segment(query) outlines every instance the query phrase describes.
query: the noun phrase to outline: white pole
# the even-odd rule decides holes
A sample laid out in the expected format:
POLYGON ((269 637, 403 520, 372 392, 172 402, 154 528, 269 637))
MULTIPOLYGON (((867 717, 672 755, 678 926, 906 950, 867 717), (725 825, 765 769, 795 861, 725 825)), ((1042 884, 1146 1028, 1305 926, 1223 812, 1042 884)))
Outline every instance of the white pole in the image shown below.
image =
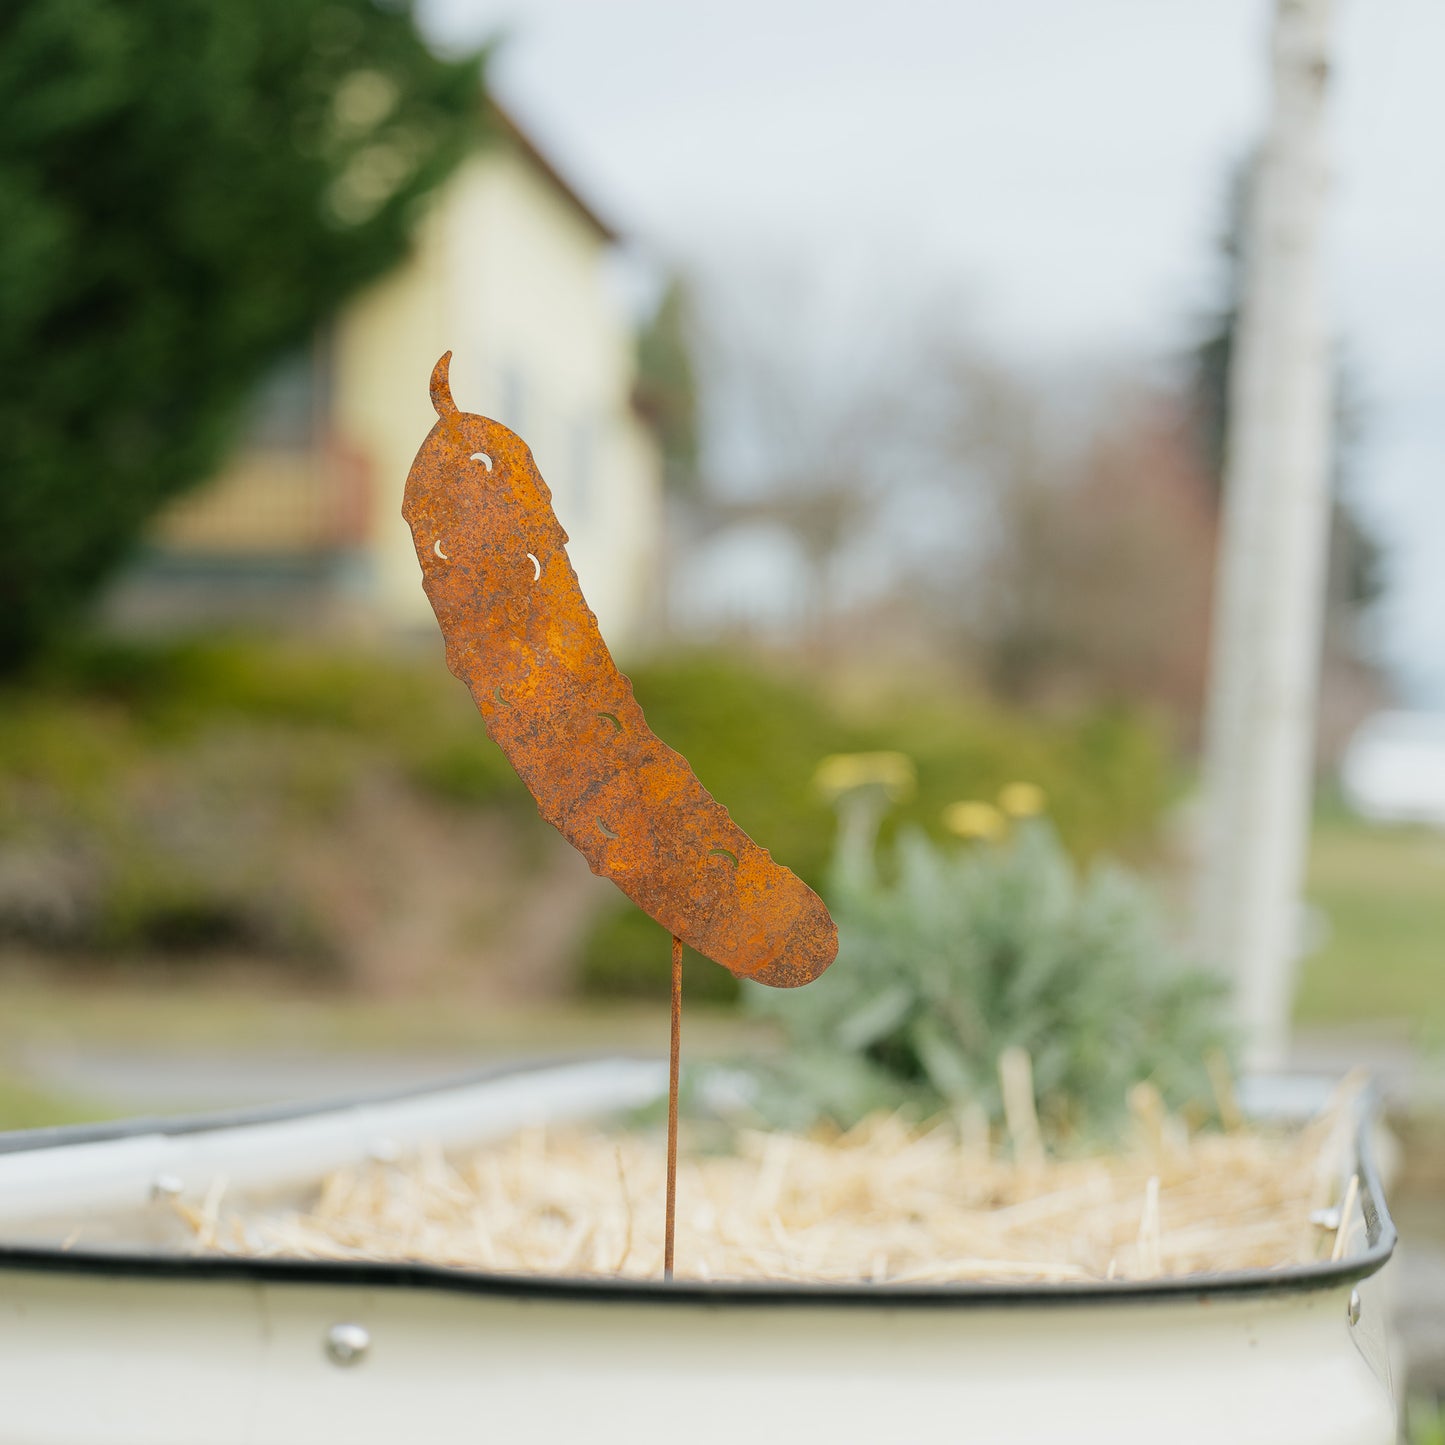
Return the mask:
POLYGON ((1205 755, 1201 938, 1204 951, 1230 975, 1250 1066, 1278 1067, 1286 1057, 1310 813, 1314 733, 1329 517, 1330 349, 1324 318, 1321 241, 1328 178, 1325 134, 1331 0, 1277 0, 1273 38, 1273 95, 1268 133, 1253 178, 1245 231, 1244 286, 1232 371, 1205 755))

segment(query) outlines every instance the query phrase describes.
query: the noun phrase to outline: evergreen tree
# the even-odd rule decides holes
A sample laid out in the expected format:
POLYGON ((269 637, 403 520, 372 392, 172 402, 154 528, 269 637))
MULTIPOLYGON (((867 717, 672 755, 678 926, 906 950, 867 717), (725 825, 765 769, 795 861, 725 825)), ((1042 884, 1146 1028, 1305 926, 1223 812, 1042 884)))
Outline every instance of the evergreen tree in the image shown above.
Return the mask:
POLYGON ((695 500, 699 490, 699 432, 697 386, 692 355, 690 299, 685 284, 675 276, 669 282, 654 315, 639 336, 635 405, 652 427, 662 450, 665 486, 671 495, 695 500))
POLYGON ((215 469, 259 378, 354 291, 403 257, 419 202, 467 152, 482 121, 480 55, 443 61, 424 48, 404 0, 247 0, 239 5, 197 0, 18 0, 0 12, 0 428, 0 670, 14 668, 69 619, 130 551, 143 526, 162 504, 215 469))

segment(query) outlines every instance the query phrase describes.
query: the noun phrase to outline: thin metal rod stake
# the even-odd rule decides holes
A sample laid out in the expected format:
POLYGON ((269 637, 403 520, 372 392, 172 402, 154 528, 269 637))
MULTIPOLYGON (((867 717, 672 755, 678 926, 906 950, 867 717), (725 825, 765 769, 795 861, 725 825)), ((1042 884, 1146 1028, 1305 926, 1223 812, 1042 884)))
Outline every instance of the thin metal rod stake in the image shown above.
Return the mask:
POLYGON ((683 945, 680 938, 673 935, 671 961, 671 1020, 666 1185, 664 1258, 664 1278, 671 1280, 674 1271, 679 1079, 680 1071, 681 998, 683 945))

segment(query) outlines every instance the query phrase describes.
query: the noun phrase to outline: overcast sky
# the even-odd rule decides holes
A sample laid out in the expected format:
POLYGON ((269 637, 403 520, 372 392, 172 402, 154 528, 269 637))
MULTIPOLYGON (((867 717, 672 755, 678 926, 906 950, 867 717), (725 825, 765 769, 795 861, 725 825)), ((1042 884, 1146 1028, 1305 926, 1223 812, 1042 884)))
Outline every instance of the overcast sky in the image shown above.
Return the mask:
MULTIPOLYGON (((572 180, 651 258, 719 265, 731 258, 799 265, 841 256, 957 298, 970 328, 1018 361, 1051 365, 1095 357, 1156 359, 1179 351, 1213 296, 1214 249, 1228 169, 1260 133, 1266 100, 1268 0, 895 0, 888 5, 847 0, 428 0, 423 11, 434 36, 461 42, 509 32, 491 75, 495 91, 572 180)), ((1337 170, 1330 240, 1335 315, 1365 394, 1368 427, 1358 466, 1359 501, 1389 548, 1390 594, 1380 616, 1386 648, 1416 698, 1445 706, 1445 164, 1445 4, 1438 0, 1341 0, 1333 151, 1337 170)))

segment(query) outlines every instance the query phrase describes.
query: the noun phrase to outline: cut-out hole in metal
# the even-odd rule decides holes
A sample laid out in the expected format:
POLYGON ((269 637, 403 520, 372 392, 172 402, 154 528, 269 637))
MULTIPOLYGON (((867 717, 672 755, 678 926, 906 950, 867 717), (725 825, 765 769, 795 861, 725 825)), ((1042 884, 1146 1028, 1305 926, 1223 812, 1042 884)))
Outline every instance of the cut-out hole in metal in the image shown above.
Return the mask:
POLYGON ((535 554, 527 551, 526 555, 533 565, 534 569, 534 580, 539 579, 541 574, 541 563, 535 554))
POLYGON ((596 820, 598 827, 602 834, 609 839, 617 839, 620 835, 612 829, 599 817, 596 820))
POLYGON ((605 719, 610 722, 619 734, 622 730, 622 725, 620 720, 615 713, 605 711, 598 711, 596 715, 601 719, 605 719))
POLYGON ((449 560, 448 554, 443 551, 439 538, 434 543, 433 548, 434 554, 439 558, 443 560, 449 560))
POLYGON ((709 850, 709 856, 719 856, 724 858, 729 861, 734 868, 739 867, 739 861, 737 855, 730 850, 722 847, 715 847, 709 850))
POLYGON ((492 460, 489 455, 483 452, 478 452, 471 455, 470 459, 474 461, 479 461, 484 464, 489 473, 493 470, 493 465, 492 460))
POLYGON ((494 698, 497 703, 503 706, 512 706, 509 700, 504 696, 502 688, 499 684, 494 690, 494 698))

